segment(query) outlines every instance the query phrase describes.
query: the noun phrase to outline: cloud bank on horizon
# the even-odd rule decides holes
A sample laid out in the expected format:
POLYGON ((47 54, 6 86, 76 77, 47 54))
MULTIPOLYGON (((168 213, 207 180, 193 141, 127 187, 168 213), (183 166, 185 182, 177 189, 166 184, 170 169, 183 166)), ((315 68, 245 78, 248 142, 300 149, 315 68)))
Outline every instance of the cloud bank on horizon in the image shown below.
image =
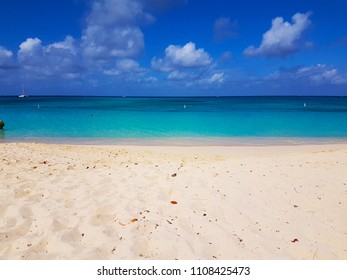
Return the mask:
MULTIPOLYGON (((346 44, 335 44, 316 46, 316 42, 309 40, 307 34, 315 28, 315 11, 297 12, 291 15, 291 22, 279 15, 266 21, 270 29, 250 28, 252 37, 241 33, 244 20, 220 15, 209 22, 205 19, 198 27, 185 24, 190 19, 184 9, 191 9, 195 11, 199 2, 178 0, 163 1, 153 0, 95 0, 87 7, 87 11, 79 36, 66 35, 62 41, 48 42, 45 38, 27 37, 19 45, 17 50, 5 48, 6 38, 0 37, 0 95, 15 94, 19 84, 23 82, 35 93, 44 94, 60 94, 129 95, 221 95, 312 94, 319 93, 347 95, 347 64, 346 57, 338 54, 346 50, 346 44), (182 24, 177 17, 175 22, 164 22, 166 17, 170 19, 170 13, 180 14, 182 10, 182 24), (335 49, 339 50, 331 63, 326 53, 335 49), (190 29, 191 38, 180 36, 184 30, 190 29), (210 33, 201 24, 210 24, 210 33), (262 33, 262 39, 258 46, 256 40, 262 33), (147 38, 146 31, 151 30, 147 38), (334 65, 334 61, 338 61, 338 65, 334 65)), ((347 34, 340 34, 339 41, 347 34)))

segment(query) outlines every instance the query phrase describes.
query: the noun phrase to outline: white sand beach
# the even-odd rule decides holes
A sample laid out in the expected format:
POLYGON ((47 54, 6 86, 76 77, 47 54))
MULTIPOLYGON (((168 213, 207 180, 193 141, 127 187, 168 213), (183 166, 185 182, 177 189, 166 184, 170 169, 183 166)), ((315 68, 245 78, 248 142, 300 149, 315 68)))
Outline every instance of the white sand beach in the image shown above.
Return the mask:
POLYGON ((290 146, 219 146, 199 147, 79 145, 21 143, 1 143, 0 148, 0 259, 157 259, 258 259, 347 259, 347 144, 294 145, 290 146))

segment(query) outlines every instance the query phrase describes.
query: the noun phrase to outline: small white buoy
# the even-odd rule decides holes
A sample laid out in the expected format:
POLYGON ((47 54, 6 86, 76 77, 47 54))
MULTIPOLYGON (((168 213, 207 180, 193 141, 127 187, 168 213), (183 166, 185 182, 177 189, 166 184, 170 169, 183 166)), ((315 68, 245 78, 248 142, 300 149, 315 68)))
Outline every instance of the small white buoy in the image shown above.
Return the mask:
POLYGON ((183 108, 184 106, 184 109, 186 109, 186 105, 184 104, 183 108))
POLYGON ((304 103, 303 106, 306 107, 306 103, 304 103))

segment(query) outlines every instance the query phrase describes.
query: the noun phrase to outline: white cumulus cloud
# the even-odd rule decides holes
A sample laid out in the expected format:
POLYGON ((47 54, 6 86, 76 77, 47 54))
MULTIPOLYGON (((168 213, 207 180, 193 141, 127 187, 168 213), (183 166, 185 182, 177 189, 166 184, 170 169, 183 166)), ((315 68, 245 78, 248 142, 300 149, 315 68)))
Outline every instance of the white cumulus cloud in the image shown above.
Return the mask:
POLYGON ((20 44, 17 56, 19 63, 23 68, 26 75, 35 76, 41 79, 46 76, 54 76, 59 75, 64 78, 71 79, 74 77, 78 77, 82 67, 81 63, 78 58, 78 45, 73 37, 67 36, 64 41, 54 43, 44 46, 39 38, 29 38, 20 44))
POLYGON ((310 80, 316 83, 320 84, 329 83, 335 85, 343 84, 347 84, 347 77, 345 76, 340 75, 340 74, 337 68, 330 67, 326 65, 322 64, 319 64, 314 66, 302 68, 298 70, 298 75, 303 75, 309 77, 310 80))
POLYGON ((177 70, 170 72, 167 77, 168 80, 177 81, 183 80, 187 80, 196 79, 199 75, 198 73, 190 72, 180 71, 177 70))
POLYGON ((196 85, 201 86, 205 88, 213 87, 217 87, 221 86, 224 82, 225 77, 225 73, 224 72, 221 72, 217 73, 212 73, 214 74, 209 73, 202 78, 193 83, 189 84, 192 86, 196 85))
POLYGON ((224 73, 216 73, 212 75, 212 76, 206 81, 211 84, 216 83, 222 83, 224 80, 224 73))
POLYGON ((152 60, 152 65, 153 69, 158 71, 165 72, 170 72, 177 69, 182 68, 197 68, 207 66, 211 64, 212 60, 210 56, 203 48, 197 49, 194 43, 190 42, 183 46, 176 45, 170 45, 166 48, 165 53, 165 58, 163 59, 154 57, 152 60))
POLYGON ((250 46, 243 51, 246 56, 257 56, 278 57, 282 57, 290 54, 299 50, 300 48, 300 40, 304 31, 310 26, 311 22, 309 18, 312 13, 308 12, 306 13, 297 13, 292 16, 292 23, 287 22, 281 17, 277 17, 272 20, 272 25, 270 29, 263 34, 262 42, 257 49, 254 45, 250 46))
POLYGON ((40 39, 36 38, 29 38, 25 40, 27 41, 22 42, 19 47, 18 56, 19 61, 23 62, 36 63, 36 59, 42 56, 42 43, 40 39))
POLYGON ((170 62, 173 66, 190 67, 200 67, 205 66, 210 64, 212 60, 209 55, 204 49, 200 48, 201 49, 196 49, 195 44, 190 42, 183 47, 172 45, 166 48, 166 60, 170 62))
POLYGON ((94 2, 92 9, 87 19, 87 27, 83 30, 82 41, 82 46, 86 57, 94 59, 121 58, 130 58, 135 57, 144 49, 144 36, 139 26, 154 21, 154 18, 149 14, 144 12, 140 3, 136 1, 120 0, 100 0, 94 2))
POLYGON ((189 42, 183 46, 175 45, 169 45, 165 50, 165 58, 160 58, 154 57, 151 62, 152 68, 156 71, 167 73, 167 80, 178 81, 197 80, 208 69, 212 62, 212 59, 208 53, 202 48, 196 48, 196 46, 193 42, 189 42))
POLYGON ((46 52, 53 52, 60 51, 67 52, 71 55, 76 55, 79 50, 78 47, 76 40, 71 36, 66 36, 65 40, 60 42, 56 42, 51 44, 46 47, 46 52))
POLYGON ((0 58, 11 58, 13 55, 12 51, 10 51, 0 46, 0 58))
POLYGON ((307 84, 316 85, 338 85, 347 84, 347 76, 344 74, 340 74, 337 68, 323 64, 311 65, 313 66, 299 67, 290 69, 282 69, 273 73, 267 77, 267 80, 276 80, 282 83, 286 82, 295 83, 307 84))
POLYGON ((147 71, 146 70, 146 69, 140 67, 139 63, 132 59, 119 59, 116 63, 116 67, 112 69, 106 70, 103 72, 105 75, 112 76, 119 76, 125 74, 141 74, 147 71))
POLYGON ((116 65, 118 69, 124 72, 142 72, 145 70, 139 66, 139 63, 134 60, 130 59, 122 59, 117 61, 116 65))
POLYGON ((153 83, 157 81, 157 78, 152 76, 148 77, 147 77, 143 79, 143 81, 149 83, 153 83))
POLYGON ((1 46, 0 47, 0 69, 11 68, 13 67, 13 55, 12 51, 8 50, 1 46))
MULTIPOLYGON (((143 4, 141 1, 119 0, 93 0, 86 18, 86 24, 83 30, 80 38, 76 39, 71 36, 67 36, 64 40, 45 45, 39 38, 28 38, 20 44, 17 56, 18 65, 22 70, 24 76, 41 79, 60 76, 61 78, 73 80, 78 78, 88 73, 97 72, 112 76, 141 74, 146 71, 133 59, 141 53, 144 48, 144 36, 139 26, 155 21, 153 16, 148 13, 143 11, 143 4)), ((1 62, 3 59, 4 54, 0 54, 1 62)))

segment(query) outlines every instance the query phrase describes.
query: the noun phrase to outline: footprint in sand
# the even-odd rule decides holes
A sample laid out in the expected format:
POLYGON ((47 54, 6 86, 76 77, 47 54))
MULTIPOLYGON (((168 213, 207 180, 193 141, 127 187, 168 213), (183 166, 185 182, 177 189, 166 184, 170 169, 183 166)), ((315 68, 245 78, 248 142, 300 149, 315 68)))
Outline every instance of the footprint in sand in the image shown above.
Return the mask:
POLYGON ((30 207, 25 205, 21 207, 19 211, 19 212, 23 218, 24 219, 26 219, 31 218, 31 217, 33 214, 30 207))
MULTIPOLYGON (((24 222, 16 227, 15 226, 11 228, 12 229, 6 232, 1 232, 0 235, 0 240, 8 241, 8 242, 23 238, 25 236, 29 233, 32 223, 32 221, 30 220, 25 220, 24 222)), ((10 246, 12 245, 10 244, 9 244, 10 246)))

